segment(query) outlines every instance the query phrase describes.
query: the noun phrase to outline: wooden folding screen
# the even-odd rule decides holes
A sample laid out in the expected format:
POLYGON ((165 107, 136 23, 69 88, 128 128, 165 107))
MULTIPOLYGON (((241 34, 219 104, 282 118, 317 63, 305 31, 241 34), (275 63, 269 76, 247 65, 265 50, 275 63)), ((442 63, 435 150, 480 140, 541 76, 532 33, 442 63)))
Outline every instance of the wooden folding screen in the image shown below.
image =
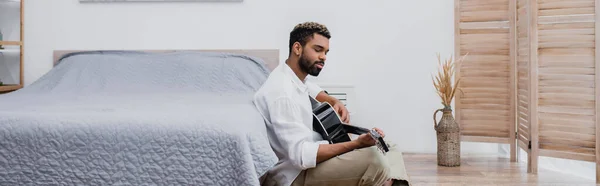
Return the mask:
POLYGON ((514 45, 514 36, 515 28, 510 26, 514 23, 514 15, 509 13, 515 11, 511 8, 514 2, 507 0, 455 0, 455 59, 468 54, 456 74, 462 78, 460 85, 462 92, 457 92, 455 99, 455 118, 461 128, 461 141, 500 143, 510 144, 511 161, 516 161, 515 129, 514 125, 515 117, 515 87, 515 68, 515 49, 509 46, 514 45))
POLYGON ((518 147, 526 151, 528 156, 528 172, 537 172, 538 157, 542 156, 596 162, 597 182, 600 182, 600 137, 600 66, 598 34, 600 30, 596 11, 600 10, 598 0, 457 0, 457 28, 456 53, 462 55, 468 52, 470 57, 460 69, 459 76, 466 80, 461 86, 465 93, 456 97, 456 117, 463 130, 466 141, 488 137, 507 138, 505 124, 510 128, 516 127, 516 142, 509 137, 511 144, 516 143, 518 147), (496 129, 504 132, 475 132, 496 129), (472 35, 477 29, 472 28, 486 26, 478 29, 478 37, 472 35), (503 74, 501 70, 509 69, 509 75, 503 74), (514 113, 516 117, 504 119, 514 113), (516 99, 505 99, 514 95, 516 99), (504 9, 510 12, 503 15, 504 9), (477 135, 479 138, 466 138, 477 135), (471 18, 475 13, 477 18, 471 18), (497 58, 486 57, 492 55, 497 58), (483 119, 483 115, 490 116, 483 119), (507 43, 510 49, 506 50, 507 43), (497 110, 490 111, 491 107, 497 110), (508 104, 504 100, 512 102, 508 104))
POLYGON ((543 156, 596 162, 597 130, 597 106, 598 88, 597 74, 596 44, 595 0, 518 0, 517 20, 523 19, 522 25, 518 20, 517 33, 523 33, 517 43, 518 56, 524 56, 518 60, 517 74, 524 79, 524 86, 518 87, 518 96, 525 98, 519 104, 525 112, 519 117, 518 130, 528 141, 519 141, 518 146, 528 151, 528 172, 537 172, 538 156, 543 156), (526 149, 524 142, 529 142, 526 149))

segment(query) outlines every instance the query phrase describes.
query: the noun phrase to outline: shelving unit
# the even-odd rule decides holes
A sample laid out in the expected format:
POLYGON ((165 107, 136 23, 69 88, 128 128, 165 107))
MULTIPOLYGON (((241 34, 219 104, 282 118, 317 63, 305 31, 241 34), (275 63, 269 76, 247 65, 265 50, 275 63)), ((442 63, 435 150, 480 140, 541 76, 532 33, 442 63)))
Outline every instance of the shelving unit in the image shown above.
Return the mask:
POLYGON ((18 49, 0 49, 0 53, 18 53, 21 51, 18 49))
MULTIPOLYGON (((3 37, 0 41, 0 46, 2 46, 0 50, 0 68, 5 68, 4 71, 0 71, 0 73, 7 73, 19 72, 17 82, 7 82, 3 79, 0 79, 3 83, 0 86, 0 93, 5 93, 23 88, 24 84, 24 57, 24 39, 23 35, 24 31, 23 27, 24 11, 24 0, 0 0, 0 30, 3 31, 8 30, 15 24, 11 24, 14 20, 10 19, 18 19, 18 23, 19 31, 18 37, 12 37, 9 35, 3 35, 3 37), (7 65, 13 62, 11 56, 18 56, 18 65, 7 65), (12 12, 12 10, 17 4, 18 8, 17 17, 7 12, 12 12), (5 8, 9 10, 2 10, 5 8), (10 68, 16 66, 16 68, 10 68)), ((1 77, 5 77, 7 74, 0 74, 1 77)))

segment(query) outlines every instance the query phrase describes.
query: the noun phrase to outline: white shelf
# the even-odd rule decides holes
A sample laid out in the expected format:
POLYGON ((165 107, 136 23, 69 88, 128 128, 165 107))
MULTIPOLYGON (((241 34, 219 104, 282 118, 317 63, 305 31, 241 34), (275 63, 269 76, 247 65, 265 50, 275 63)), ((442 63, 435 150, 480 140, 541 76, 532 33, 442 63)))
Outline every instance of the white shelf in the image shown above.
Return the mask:
POLYGON ((20 51, 20 49, 15 49, 11 48, 7 49, 6 48, 4 49, 0 49, 0 53, 19 53, 20 51))

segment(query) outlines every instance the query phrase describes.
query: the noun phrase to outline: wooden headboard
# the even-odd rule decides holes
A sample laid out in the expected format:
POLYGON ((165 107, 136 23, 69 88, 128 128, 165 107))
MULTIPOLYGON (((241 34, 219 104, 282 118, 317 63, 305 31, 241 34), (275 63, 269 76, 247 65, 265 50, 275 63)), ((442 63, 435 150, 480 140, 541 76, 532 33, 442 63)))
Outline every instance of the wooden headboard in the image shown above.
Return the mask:
MULTIPOLYGON (((124 50, 127 51, 137 51, 148 52, 163 53, 181 51, 189 51, 212 52, 225 52, 238 54, 242 54, 259 58, 263 59, 270 70, 273 70, 279 63, 279 49, 215 49, 213 50, 124 50)), ((63 56, 74 52, 93 51, 95 50, 55 50, 53 54, 53 65, 56 65, 59 59, 63 56)), ((101 50, 104 51, 109 51, 107 50, 101 50)), ((123 49, 119 51, 124 51, 123 49)))

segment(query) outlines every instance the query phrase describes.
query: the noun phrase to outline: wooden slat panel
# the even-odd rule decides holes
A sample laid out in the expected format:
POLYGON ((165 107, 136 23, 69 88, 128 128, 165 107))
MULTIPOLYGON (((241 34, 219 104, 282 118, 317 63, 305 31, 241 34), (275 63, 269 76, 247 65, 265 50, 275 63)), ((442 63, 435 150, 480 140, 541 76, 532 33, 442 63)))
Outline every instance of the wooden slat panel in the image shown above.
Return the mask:
POLYGON ((508 138, 510 133, 510 129, 508 128, 499 128, 493 125, 500 125, 504 126, 508 125, 509 121, 502 122, 498 122, 490 123, 490 121, 482 121, 481 123, 477 123, 477 125, 464 125, 464 127, 461 123, 461 135, 470 136, 492 137, 497 137, 508 138))
POLYGON ((594 155, 595 148, 588 148, 572 146, 563 145, 547 143, 540 143, 540 149, 544 149, 549 150, 571 153, 583 154, 594 155))
POLYGON ((528 127, 527 127, 523 125, 519 125, 517 129, 517 132, 524 137, 522 138, 528 140, 529 140, 529 134, 528 130, 529 131, 528 127))
POLYGON ((509 75, 508 72, 503 69, 493 70, 478 70, 465 69, 462 73, 463 76, 476 77, 493 77, 508 78, 509 75))
POLYGON ((506 110, 491 112, 492 111, 487 111, 476 109, 462 109, 462 115, 464 116, 468 115, 469 116, 475 117, 476 116, 508 116, 509 112, 510 111, 504 111, 506 110))
POLYGON ((592 124, 585 125, 585 121, 583 125, 579 125, 568 123, 560 123, 565 121, 547 121, 541 120, 540 122, 545 124, 540 125, 540 130, 555 131, 571 132, 574 133, 585 134, 594 135, 595 133, 594 121, 588 122, 592 124))
MULTIPOLYGON (((509 29, 503 28, 498 29, 490 28, 483 28, 479 29, 475 28, 473 29, 462 29, 460 30, 460 34, 486 34, 499 33, 503 33, 507 34, 509 33, 509 29)), ((469 55, 469 59, 473 59, 474 55, 469 55)), ((507 57, 505 56, 504 56, 502 57, 507 57)))
MULTIPOLYGON (((573 34, 578 35, 589 35, 593 37, 596 35, 594 35, 595 29, 593 28, 565 28, 563 29, 545 29, 538 31, 539 36, 561 36, 573 34)), ((594 42, 594 40, 591 41, 594 42)))
POLYGON ((528 149, 528 145, 525 143, 523 142, 525 141, 527 141, 520 138, 516 138, 518 139, 517 143, 518 147, 525 151, 525 152, 529 153, 531 151, 528 149))
POLYGON ((499 62, 506 62, 510 61, 509 56, 503 55, 479 55, 469 54, 467 58, 464 60, 462 65, 466 64, 464 63, 475 62, 475 63, 482 62, 490 62, 494 63, 499 62))
POLYGON ((501 137, 491 137, 473 136, 461 136, 461 141, 474 142, 478 142, 497 143, 501 143, 505 144, 509 143, 510 139, 501 137))
POLYGON ((540 86, 555 87, 564 87, 583 88, 587 88, 594 87, 594 81, 585 81, 567 80, 543 80, 545 81, 540 81, 539 84, 540 86))
MULTIPOLYGON (((551 92, 553 93, 539 93, 539 98, 542 99, 548 99, 548 101, 553 101, 568 100, 576 102, 583 101, 594 101, 595 99, 594 95, 592 94, 571 93, 557 93, 551 92)), ((538 104, 541 105, 545 105, 543 104, 538 104)), ((561 105, 556 105, 559 106, 561 105)))
POLYGON ((464 121, 477 120, 498 120, 502 121, 503 120, 507 120, 508 116, 509 115, 505 115, 487 114, 466 114, 462 116, 464 120, 464 121))
POLYGON ((539 37, 539 41, 540 43, 547 42, 565 42, 569 41, 580 42, 586 42, 593 43, 595 39, 595 35, 584 34, 568 33, 568 32, 561 35, 557 35, 559 34, 553 35, 540 35, 539 37))
MULTIPOLYGON (((464 17, 465 13, 476 12, 486 12, 488 11, 493 12, 497 12, 502 11, 508 13, 508 11, 507 11, 509 8, 508 4, 501 2, 503 3, 497 4, 488 4, 470 5, 464 5, 459 8, 463 14, 464 17)), ((463 20, 460 21, 467 22, 469 21, 463 20)), ((483 2, 481 1, 473 1, 476 2, 483 2)), ((486 3, 488 2, 484 2, 482 3, 486 3)))
POLYGON ((491 6, 495 6, 508 5, 508 0, 488 0, 484 1, 478 0, 460 0, 460 3, 461 7, 481 6, 489 5, 491 6))
MULTIPOLYGON (((457 76, 462 78, 460 86, 462 92, 456 94, 456 121, 460 123, 462 136, 467 136, 465 140, 496 143, 500 142, 504 143, 516 139, 514 125, 516 106, 516 80, 515 76, 516 72, 515 61, 516 57, 516 49, 510 46, 516 45, 516 29, 510 26, 515 24, 514 12, 516 8, 516 0, 455 0, 455 56, 468 55, 458 69, 457 76)), ((511 160, 516 160, 511 151, 511 160)), ((510 146, 516 150, 516 143, 510 146)))
POLYGON ((594 81, 594 76, 592 75, 584 75, 576 74, 578 75, 566 74, 553 74, 543 73, 539 73, 539 79, 540 81, 547 80, 563 80, 582 81, 594 81))
POLYGON ((581 56, 586 57, 593 56, 595 52, 593 48, 549 48, 547 49, 539 49, 539 53, 540 57, 543 56, 549 56, 547 57, 553 56, 557 56, 572 57, 581 56))
POLYGON ((580 115, 585 115, 592 116, 596 113, 593 109, 579 108, 574 108, 568 107, 570 108, 565 107, 553 106, 540 105, 537 109, 538 109, 539 113, 559 114, 563 114, 580 115))
MULTIPOLYGON (((596 37, 594 49, 595 49, 595 64, 594 62, 595 70, 595 98, 596 96, 595 103, 596 103, 595 108, 595 116, 593 119, 595 127, 595 133, 596 137, 595 144, 595 152, 594 159, 591 161, 596 163, 596 177, 595 179, 597 184, 600 183, 600 56, 600 40, 596 37)), ((596 13, 600 10, 600 0, 594 0, 595 15, 595 20, 594 24, 595 28, 595 36, 600 36, 600 14, 596 13)), ((583 157, 578 159, 584 159, 583 157)))
POLYGON ((570 15, 550 16, 545 16, 539 17, 538 24, 556 24, 560 23, 587 22, 593 22, 594 20, 594 15, 586 14, 574 14, 570 15))
POLYGON ((579 160, 586 161, 595 162, 595 155, 591 154, 574 153, 572 152, 558 151, 546 149, 540 149, 539 151, 539 155, 542 156, 559 158, 566 159, 579 160))
POLYGON ((471 136, 488 137, 507 138, 509 137, 509 133, 508 130, 504 131, 492 130, 466 130, 468 129, 462 130, 461 128, 461 135, 466 136, 471 136))
MULTIPOLYGON (((539 31, 539 49, 550 48, 594 48, 595 42, 595 36, 593 28, 546 28, 539 31)), ((589 14, 565 14, 567 15, 555 16, 546 16, 540 17, 540 24, 544 24, 549 23, 557 24, 557 22, 571 24, 574 22, 586 22, 593 21, 593 15, 589 14)), ((544 56, 556 51, 545 52, 540 52, 540 56, 544 56)))
POLYGON ((504 121, 500 120, 471 120, 463 121, 461 124, 461 129, 468 130, 479 130, 477 129, 486 130, 499 130, 504 132, 508 132, 509 129, 507 123, 509 122, 507 117, 504 121))
POLYGON ((589 8, 589 7, 593 8, 594 6, 594 0, 538 0, 538 6, 539 10, 554 9, 576 8, 589 8))
POLYGON ((540 121, 540 122, 547 121, 551 121, 556 122, 563 121, 568 124, 570 125, 577 126, 594 127, 594 116, 577 114, 555 113, 539 113, 540 121))
MULTIPOLYGON (((464 98, 487 98, 492 97, 504 99, 508 99, 509 94, 497 93, 476 93, 464 92, 463 94, 459 95, 459 97, 464 98)), ((461 102, 462 104, 462 101, 461 102)))
POLYGON ((577 29, 590 28, 594 29, 595 27, 594 23, 592 22, 574 22, 572 23, 567 23, 547 24, 542 24, 538 25, 539 32, 540 31, 551 29, 577 29))
POLYGON ((540 98, 539 103, 539 105, 559 105, 562 107, 569 107, 567 108, 573 107, 577 108, 594 109, 595 105, 595 101, 593 100, 589 101, 585 100, 577 100, 561 99, 550 99, 540 98))
POLYGON ((487 130, 464 130, 460 132, 462 133, 460 134, 467 136, 478 136, 495 137, 507 137, 509 136, 508 132, 497 131, 487 130))
MULTIPOLYGON (((491 41, 495 42, 499 42, 490 46, 504 48, 507 46, 501 46, 497 44, 501 44, 508 45, 508 37, 509 37, 507 33, 479 33, 477 34, 461 34, 460 38, 462 42, 461 44, 467 45, 470 44, 485 44, 491 41)), ((471 47, 475 47, 477 46, 471 45, 471 47)))
POLYGON ((532 138, 539 137, 539 142, 531 145, 539 145, 539 154, 545 156, 590 161, 596 161, 596 130, 597 96, 598 73, 596 54, 597 56, 596 17, 596 0, 530 0, 536 2, 537 8, 533 9, 538 14, 533 18, 538 20, 532 26, 537 34, 533 34, 538 39, 531 43, 537 45, 536 49, 538 62, 531 71, 537 73, 531 83, 535 83, 536 92, 529 92, 536 97, 533 105, 537 128, 531 132, 532 138))
POLYGON ((519 133, 517 137, 518 142, 521 143, 528 144, 529 138, 528 138, 524 135, 520 133, 519 133))
POLYGON ((519 106, 519 108, 517 110, 518 114, 517 112, 518 119, 517 124, 523 124, 523 125, 527 124, 528 120, 527 122, 528 115, 526 111, 527 111, 525 107, 519 106))
POLYGON ((462 108, 465 109, 472 109, 491 110, 507 110, 509 109, 509 105, 507 103, 501 104, 486 104, 482 103, 472 104, 466 104, 463 102, 462 108))
MULTIPOLYGON (((595 73, 595 69, 593 68, 576 68, 562 67, 556 68, 558 67, 545 67, 547 68, 540 67, 538 71, 539 71, 540 74, 563 74, 582 75, 589 75, 593 78, 595 73)), ((593 93, 593 89, 588 89, 589 93, 593 93)))
POLYGON ((585 142, 592 142, 592 144, 595 140, 595 136, 594 134, 590 134, 580 133, 578 131, 568 132, 563 131, 545 130, 541 130, 540 129, 539 134, 540 137, 544 137, 549 140, 555 140, 559 141, 570 140, 585 142))
POLYGON ((509 82, 505 79, 507 78, 502 79, 484 78, 486 79, 478 78, 473 78, 467 79, 469 78, 463 78, 461 82, 462 86, 465 87, 488 87, 499 88, 504 87, 508 89, 509 82))
POLYGON ((546 9, 540 10, 539 15, 542 16, 552 16, 561 15, 580 14, 594 14, 594 8, 592 7, 582 7, 584 8, 579 7, 577 8, 566 8, 550 9, 546 9))
POLYGON ((462 66, 459 68, 466 70, 478 70, 476 71, 483 70, 501 71, 506 71, 507 74, 509 70, 506 66, 509 64, 507 63, 503 63, 501 62, 489 64, 485 64, 488 62, 482 62, 478 64, 472 63, 466 63, 462 66))
MULTIPOLYGON (((508 94, 508 90, 505 90, 507 89, 501 87, 497 88, 491 87, 478 87, 468 88, 466 87, 461 89, 463 93, 485 93, 504 94, 508 94)), ((490 97, 487 99, 503 99, 505 98, 499 97, 490 97)))
POLYGON ((507 9, 494 10, 482 11, 470 11, 467 9, 462 9, 466 11, 461 13, 461 21, 467 22, 486 21, 499 21, 506 20, 508 15, 508 6, 504 7, 500 6, 498 7, 494 7, 494 9, 505 8, 507 9))
POLYGON ((517 81, 516 85, 517 89, 517 124, 517 143, 520 148, 528 152, 529 152, 528 145, 530 139, 529 130, 529 88, 530 81, 529 74, 530 49, 529 26, 529 4, 524 0, 517 0, 517 13, 516 11, 517 18, 516 30, 517 34, 517 42, 515 47, 517 48, 517 77, 517 81))
POLYGON ((460 29, 508 29, 509 25, 508 22, 504 21, 495 21, 493 22, 465 22, 461 23, 458 25, 460 29))
POLYGON ((538 16, 539 8, 538 0, 529 0, 529 10, 528 21, 529 21, 527 29, 529 30, 529 54, 530 60, 528 64, 529 68, 529 92, 528 90, 529 98, 529 127, 528 125, 530 141, 530 153, 528 153, 528 172, 533 173, 537 173, 538 165, 538 155, 539 151, 538 136, 538 125, 539 127, 538 118, 538 99, 539 77, 537 69, 538 68, 539 46, 538 26, 541 20, 538 16))
POLYGON ((480 104, 487 104, 504 105, 508 105, 509 99, 495 98, 463 98, 462 101, 463 104, 473 104, 475 105, 480 104))
POLYGON ((592 136, 593 140, 589 141, 589 140, 584 141, 582 140, 578 140, 572 139, 569 137, 561 139, 557 138, 548 138, 545 136, 540 136, 540 143, 544 143, 562 145, 577 147, 588 148, 595 148, 595 136, 592 136))

